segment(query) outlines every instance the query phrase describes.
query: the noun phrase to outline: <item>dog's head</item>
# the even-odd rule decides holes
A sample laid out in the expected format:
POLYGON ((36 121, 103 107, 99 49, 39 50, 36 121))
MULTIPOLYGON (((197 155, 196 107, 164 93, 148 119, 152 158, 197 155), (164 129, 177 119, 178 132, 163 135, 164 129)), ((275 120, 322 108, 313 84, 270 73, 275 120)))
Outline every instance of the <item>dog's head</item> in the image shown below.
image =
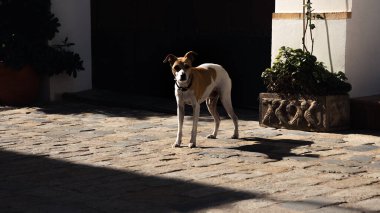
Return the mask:
POLYGON ((188 51, 183 57, 177 57, 172 54, 168 55, 163 62, 165 63, 169 62, 173 74, 176 81, 180 83, 182 82, 186 82, 189 78, 191 73, 192 63, 194 60, 194 56, 198 54, 192 51, 188 51))

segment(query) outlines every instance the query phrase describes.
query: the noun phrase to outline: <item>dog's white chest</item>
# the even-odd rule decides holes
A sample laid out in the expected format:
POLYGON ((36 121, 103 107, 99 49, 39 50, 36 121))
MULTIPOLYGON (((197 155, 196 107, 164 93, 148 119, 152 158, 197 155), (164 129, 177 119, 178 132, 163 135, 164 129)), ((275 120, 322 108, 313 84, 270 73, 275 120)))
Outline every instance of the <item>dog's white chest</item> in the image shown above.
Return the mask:
POLYGON ((213 81, 211 84, 207 86, 200 98, 195 94, 193 90, 190 90, 182 91, 176 86, 175 94, 177 98, 177 101, 179 101, 189 105, 199 104, 204 102, 210 95, 214 89, 215 87, 215 85, 213 81))
POLYGON ((185 91, 180 90, 176 85, 175 88, 175 93, 177 100, 177 102, 186 104, 191 105, 193 105, 196 101, 195 96, 193 92, 194 91, 189 90, 185 91))

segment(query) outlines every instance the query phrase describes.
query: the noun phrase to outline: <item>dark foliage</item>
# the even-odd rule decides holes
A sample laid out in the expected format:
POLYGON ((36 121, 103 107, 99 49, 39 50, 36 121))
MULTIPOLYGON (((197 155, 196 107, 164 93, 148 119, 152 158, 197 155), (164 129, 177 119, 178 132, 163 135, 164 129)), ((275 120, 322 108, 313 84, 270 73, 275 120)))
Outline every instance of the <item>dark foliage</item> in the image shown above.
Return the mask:
POLYGON ((0 0, 0 62, 16 69, 20 68, 25 65, 31 65, 41 74, 53 75, 65 72, 69 75, 76 77, 77 71, 83 70, 83 62, 79 55, 69 50, 69 47, 73 45, 66 40, 59 45, 49 45, 49 41, 54 38, 60 25, 58 18, 50 11, 51 4, 50 0, 0 0))

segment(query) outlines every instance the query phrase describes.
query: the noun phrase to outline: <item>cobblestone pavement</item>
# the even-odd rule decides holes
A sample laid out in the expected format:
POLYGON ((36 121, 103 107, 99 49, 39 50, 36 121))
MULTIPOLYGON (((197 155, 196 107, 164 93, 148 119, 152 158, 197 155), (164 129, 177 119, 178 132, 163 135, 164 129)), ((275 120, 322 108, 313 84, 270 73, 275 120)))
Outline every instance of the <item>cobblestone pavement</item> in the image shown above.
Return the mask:
MULTIPOLYGON (((212 131, 213 125, 211 117, 202 115, 199 122, 198 147, 190 150, 185 142, 181 148, 170 148, 176 137, 177 122, 175 115, 163 114, 124 108, 108 108, 79 104, 62 103, 45 107, 17 108, 0 109, 0 212, 220 212, 380 212, 380 137, 376 136, 376 132, 365 131, 333 133, 317 133, 261 128, 255 120, 240 120, 240 140, 227 139, 232 133, 232 121, 223 118, 218 139, 214 140, 204 137, 212 131)), ((190 141, 191 117, 186 117, 184 129, 184 142, 190 141)))

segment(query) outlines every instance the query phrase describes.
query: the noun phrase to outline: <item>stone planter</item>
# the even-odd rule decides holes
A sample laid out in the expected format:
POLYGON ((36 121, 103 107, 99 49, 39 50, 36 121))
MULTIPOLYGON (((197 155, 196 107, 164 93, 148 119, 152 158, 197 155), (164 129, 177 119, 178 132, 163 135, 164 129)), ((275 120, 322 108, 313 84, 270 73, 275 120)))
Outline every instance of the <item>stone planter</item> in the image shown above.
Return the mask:
POLYGON ((350 125, 350 103, 348 95, 314 96, 303 97, 297 96, 288 96, 276 93, 260 93, 259 120, 260 126, 266 127, 283 128, 289 129, 311 131, 326 132, 347 129, 350 125))
POLYGON ((29 66, 25 66, 18 70, 14 70, 0 63, 0 105, 25 105, 33 103, 37 99, 39 91, 40 84, 40 80, 38 74, 34 69, 29 66))

